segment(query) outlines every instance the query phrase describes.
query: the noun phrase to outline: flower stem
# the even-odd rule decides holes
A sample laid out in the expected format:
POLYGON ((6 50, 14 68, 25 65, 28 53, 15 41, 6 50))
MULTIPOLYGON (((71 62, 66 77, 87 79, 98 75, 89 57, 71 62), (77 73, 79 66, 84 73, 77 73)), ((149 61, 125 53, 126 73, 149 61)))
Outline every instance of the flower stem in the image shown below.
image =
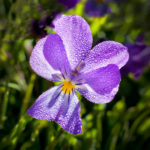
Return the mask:
POLYGON ((59 138, 63 132, 63 129, 61 128, 55 138, 52 142, 53 143, 51 143, 47 146, 46 150, 54 150, 55 147, 59 139, 59 138))
POLYGON ((34 74, 32 74, 28 85, 27 91, 23 100, 22 107, 21 108, 20 117, 23 115, 27 108, 30 100, 31 95, 33 90, 34 84, 36 77, 36 75, 34 74))
POLYGON ((7 88, 5 93, 3 103, 2 101, 1 109, 0 122, 0 128, 2 128, 4 123, 6 119, 6 113, 8 101, 9 91, 9 89, 7 88))

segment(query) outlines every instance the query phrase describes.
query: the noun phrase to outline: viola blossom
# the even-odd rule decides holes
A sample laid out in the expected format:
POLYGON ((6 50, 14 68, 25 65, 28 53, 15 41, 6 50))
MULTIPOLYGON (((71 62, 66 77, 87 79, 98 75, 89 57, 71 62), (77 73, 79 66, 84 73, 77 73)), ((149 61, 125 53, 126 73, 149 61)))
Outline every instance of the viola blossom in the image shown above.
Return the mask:
POLYGON ((119 84, 121 79, 120 74, 119 68, 125 65, 128 60, 128 55, 127 48, 121 44, 113 41, 106 41, 99 44, 90 50, 92 46, 92 38, 91 31, 89 26, 85 20, 79 16, 75 15, 68 16, 64 15, 54 20, 54 29, 56 32, 56 34, 50 34, 38 41, 32 52, 30 59, 30 64, 33 70, 39 75, 44 78, 48 80, 60 82, 60 84, 48 90, 39 96, 33 106, 26 112, 34 118, 39 119, 44 119, 56 121, 62 128, 73 134, 78 134, 82 132, 82 124, 80 114, 80 106, 78 98, 76 94, 76 90, 80 92, 85 98, 92 102, 97 104, 110 102, 114 97, 118 90, 119 84))
POLYGON ((105 16, 107 14, 111 13, 111 9, 109 7, 107 0, 106 1, 104 0, 88 0, 85 5, 85 11, 88 16, 95 17, 105 16))
POLYGON ((128 75, 127 74, 131 73, 133 74, 135 79, 138 79, 144 70, 146 66, 148 66, 149 63, 150 65, 150 45, 145 44, 144 39, 144 34, 140 34, 137 38, 135 43, 133 44, 129 43, 129 42, 125 44, 128 48, 129 53, 130 57, 128 63, 121 69, 121 73, 124 75, 128 75))

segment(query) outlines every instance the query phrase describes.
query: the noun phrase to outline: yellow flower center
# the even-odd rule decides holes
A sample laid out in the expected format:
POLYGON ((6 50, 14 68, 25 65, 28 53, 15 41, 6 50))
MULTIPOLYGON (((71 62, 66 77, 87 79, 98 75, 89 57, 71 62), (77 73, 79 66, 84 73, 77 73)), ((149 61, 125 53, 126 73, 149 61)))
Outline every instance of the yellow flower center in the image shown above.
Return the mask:
POLYGON ((72 81, 68 81, 64 80, 63 83, 62 87, 62 91, 67 94, 70 94, 73 90, 75 87, 75 85, 70 82, 72 81))

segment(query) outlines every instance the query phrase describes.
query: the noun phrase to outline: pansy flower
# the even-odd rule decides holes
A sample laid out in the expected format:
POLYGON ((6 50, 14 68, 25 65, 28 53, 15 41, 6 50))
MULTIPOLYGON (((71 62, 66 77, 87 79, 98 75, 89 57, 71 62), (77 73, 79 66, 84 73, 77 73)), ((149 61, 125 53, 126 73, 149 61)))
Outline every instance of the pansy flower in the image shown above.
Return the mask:
POLYGON ((111 13, 111 9, 109 7, 108 2, 105 2, 105 0, 88 0, 85 5, 85 11, 88 16, 94 17, 98 17, 103 16, 109 13, 111 13))
POLYGON ((30 59, 30 64, 33 70, 39 75, 44 78, 48 80, 60 82, 60 84, 48 90, 39 96, 36 101, 31 108, 26 112, 34 118, 39 119, 46 119, 50 121, 56 121, 64 129, 73 134, 78 134, 82 132, 82 124, 80 114, 80 106, 76 91, 78 91, 88 100, 92 102, 97 104, 110 102, 114 97, 118 90, 119 85, 121 77, 119 69, 126 64, 128 59, 128 55, 127 48, 121 44, 113 41, 106 41, 99 44, 92 48, 92 38, 91 31, 89 26, 85 20, 79 16, 75 15, 68 16, 64 15, 54 20, 54 29, 56 32, 56 34, 50 34, 38 41, 32 52, 30 59))
POLYGON ((135 79, 139 78, 142 73, 147 65, 150 63, 150 45, 145 44, 144 39, 144 34, 140 34, 137 38, 134 44, 130 43, 129 42, 125 44, 128 48, 129 53, 130 57, 128 63, 123 67, 121 71, 123 73, 121 74, 128 75, 126 74, 131 73, 133 74, 135 79))

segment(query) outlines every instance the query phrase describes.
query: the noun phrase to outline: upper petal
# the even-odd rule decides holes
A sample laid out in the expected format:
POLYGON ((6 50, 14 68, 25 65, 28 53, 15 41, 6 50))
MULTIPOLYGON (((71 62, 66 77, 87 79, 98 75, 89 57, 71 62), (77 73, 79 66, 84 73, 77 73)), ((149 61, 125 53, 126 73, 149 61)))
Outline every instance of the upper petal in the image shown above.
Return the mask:
POLYGON ((47 36, 47 40, 45 41, 44 48, 43 52, 46 59, 52 67, 53 68, 56 70, 60 70, 62 73, 67 75, 71 72, 70 67, 70 65, 67 58, 66 52, 64 47, 63 42, 59 35, 57 34, 51 34, 47 36))
POLYGON ((89 26, 85 20, 79 16, 75 15, 70 15, 68 16, 64 15, 54 20, 53 25, 54 23, 54 29, 61 38, 65 47, 65 49, 67 53, 68 59, 70 63, 72 69, 75 69, 80 62, 86 57, 88 53, 91 48, 92 44, 92 38, 91 31, 89 26))
POLYGON ((121 79, 120 74, 120 72, 117 66, 112 64, 105 67, 83 74, 80 75, 80 79, 81 77, 83 81, 84 79, 84 84, 81 84, 83 85, 77 87, 77 90, 86 98, 90 101, 96 103, 105 103, 109 102, 113 99, 116 94, 118 90, 119 84, 121 79))
POLYGON ((61 91, 61 85, 54 87, 45 92, 40 96, 39 97, 31 108, 27 111, 28 113, 28 114, 37 119, 44 119, 51 120, 55 121, 60 124, 62 128, 73 134, 78 134, 82 132, 82 124, 80 116, 80 106, 79 101, 75 93, 73 91, 72 95, 67 96, 62 92, 61 91))
POLYGON ((106 41, 97 45, 91 50, 89 54, 85 59, 83 63, 84 63, 84 68, 80 71, 86 73, 86 72, 90 72, 92 70, 98 69, 98 68, 107 66, 107 65, 111 64, 115 64, 120 68, 124 66, 127 63, 129 56, 128 52, 126 47, 121 44, 117 42, 111 41, 106 41))
POLYGON ((50 34, 44 38, 38 41, 38 42, 34 48, 31 55, 30 60, 30 64, 33 70, 39 75, 49 80, 55 80, 54 76, 52 75, 60 73, 61 70, 69 70, 70 68, 64 47, 63 43, 59 35, 55 34, 50 34))

